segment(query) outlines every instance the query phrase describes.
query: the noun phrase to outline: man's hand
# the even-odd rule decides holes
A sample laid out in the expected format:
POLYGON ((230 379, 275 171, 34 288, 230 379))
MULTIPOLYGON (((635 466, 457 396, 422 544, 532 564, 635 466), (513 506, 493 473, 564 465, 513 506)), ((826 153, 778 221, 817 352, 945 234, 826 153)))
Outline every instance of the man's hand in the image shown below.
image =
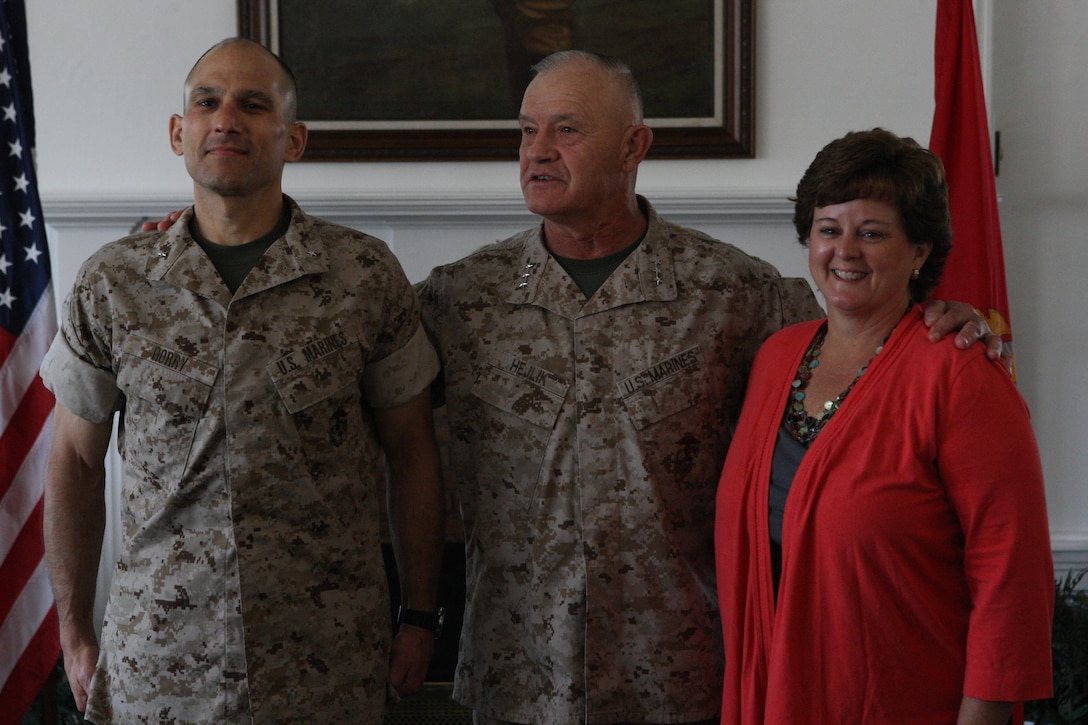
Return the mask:
POLYGON ((180 218, 182 211, 178 210, 170 213, 163 219, 159 221, 147 221, 141 224, 141 232, 159 231, 161 232, 167 230, 180 218))
POLYGON ((408 625, 404 625, 394 639, 390 663, 389 684, 399 695, 407 695, 415 693, 422 689, 429 664, 434 651, 435 641, 434 633, 425 629, 408 625))
POLYGON ((95 642, 88 642, 72 648, 72 652, 65 649, 63 659, 66 673, 77 708, 81 712, 85 712, 87 703, 91 680, 95 670, 100 650, 95 642))
MULTIPOLYGON (((429 390, 425 388, 408 401, 392 408, 376 408, 373 413, 391 475, 387 481, 387 498, 391 536, 401 584, 401 602, 405 607, 437 612, 438 581, 442 558, 445 508, 438 451, 435 440, 429 390)), ((389 684, 400 696, 421 690, 434 647, 434 633, 427 629, 404 624, 394 639, 390 664, 389 684)))
POLYGON ((956 333, 955 344, 959 349, 967 349, 972 344, 980 340, 986 345, 988 357, 992 360, 1003 359, 1008 369, 1012 370, 1011 348, 1003 344, 1001 337, 991 331, 985 319, 971 306, 961 302, 946 302, 938 300, 931 300, 924 305, 924 323, 930 328, 929 337, 931 341, 941 340, 948 333, 956 333))

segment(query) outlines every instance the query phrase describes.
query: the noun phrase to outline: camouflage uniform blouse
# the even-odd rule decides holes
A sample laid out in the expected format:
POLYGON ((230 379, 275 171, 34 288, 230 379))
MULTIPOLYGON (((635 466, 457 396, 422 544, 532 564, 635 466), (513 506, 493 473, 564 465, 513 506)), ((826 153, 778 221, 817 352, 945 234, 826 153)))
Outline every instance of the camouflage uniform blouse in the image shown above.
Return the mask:
POLYGON ((377 722, 383 707, 391 626, 379 539, 379 498, 384 492, 384 473, 371 408, 394 407, 426 388, 437 372, 437 361, 419 325, 416 297, 391 252, 374 238, 309 217, 293 204, 290 230, 270 247, 232 298, 208 258, 187 233, 191 209, 168 232, 136 235, 105 246, 83 265, 67 303, 62 329, 43 367, 43 376, 62 404, 88 421, 103 422, 120 409, 124 479, 121 506, 123 549, 114 574, 87 716, 96 723, 377 722))
POLYGON ((785 324, 822 314, 804 280, 784 280, 769 265, 702 234, 664 222, 641 200, 651 219, 645 239, 588 301, 544 247, 540 230, 530 230, 436 270, 419 287, 425 325, 442 359, 451 435, 451 451, 466 527, 468 597, 455 696, 490 717, 526 723, 672 722, 713 718, 719 711, 722 680, 722 643, 714 582, 713 519, 716 486, 730 438, 729 427, 739 413, 750 363, 762 340, 785 324))

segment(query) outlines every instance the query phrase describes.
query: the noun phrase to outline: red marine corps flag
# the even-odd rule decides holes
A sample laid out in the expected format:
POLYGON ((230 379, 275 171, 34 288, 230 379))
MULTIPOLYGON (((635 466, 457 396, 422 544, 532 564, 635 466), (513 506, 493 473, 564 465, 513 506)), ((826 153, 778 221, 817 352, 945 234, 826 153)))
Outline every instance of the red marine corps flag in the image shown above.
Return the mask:
POLYGON ((57 329, 49 260, 34 165, 34 125, 27 48, 24 0, 0 1, 0 725, 18 725, 52 670, 60 654, 57 617, 44 559, 42 524, 44 474, 50 439, 53 398, 38 376, 38 367, 57 329))
POLYGON ((938 0, 936 30, 935 75, 935 110, 929 148, 940 156, 946 168, 953 232, 953 248, 934 296, 940 299, 953 299, 969 302, 983 313, 993 331, 1011 345, 1011 331, 993 161, 972 0, 938 0))

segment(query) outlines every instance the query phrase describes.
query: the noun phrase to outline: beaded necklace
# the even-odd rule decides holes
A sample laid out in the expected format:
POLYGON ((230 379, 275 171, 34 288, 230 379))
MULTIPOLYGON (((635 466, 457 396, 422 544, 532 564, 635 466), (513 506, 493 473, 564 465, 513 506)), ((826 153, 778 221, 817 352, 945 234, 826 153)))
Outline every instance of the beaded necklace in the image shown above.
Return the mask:
POLYGON ((858 371, 852 382, 833 400, 826 401, 818 415, 814 417, 808 414, 805 408, 805 389, 812 376, 812 371, 819 366, 819 358, 827 330, 826 321, 816 334, 799 367, 798 372, 791 386, 791 392, 786 412, 786 426, 793 438, 803 445, 808 447, 842 403, 845 398, 871 364, 876 355, 880 353, 887 338, 876 349, 872 357, 858 371))

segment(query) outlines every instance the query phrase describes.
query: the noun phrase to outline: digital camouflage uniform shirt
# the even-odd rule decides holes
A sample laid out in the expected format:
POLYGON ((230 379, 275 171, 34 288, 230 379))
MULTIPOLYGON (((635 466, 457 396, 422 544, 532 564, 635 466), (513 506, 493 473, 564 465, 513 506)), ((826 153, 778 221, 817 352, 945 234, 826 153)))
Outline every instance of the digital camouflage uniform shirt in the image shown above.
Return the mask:
POLYGON ((168 232, 134 235, 103 247, 82 267, 65 309, 62 329, 43 366, 42 376, 64 406, 91 422, 103 422, 120 410, 124 478, 121 504, 122 552, 114 574, 87 714, 90 721, 108 723, 378 722, 383 708, 391 627, 379 538, 379 497, 384 494, 383 463, 371 409, 397 406, 425 389, 437 372, 437 360, 420 327, 416 297, 391 252, 375 238, 307 216, 292 203, 290 230, 267 250, 232 298, 208 258, 188 234, 189 209, 168 232))
POLYGON ((550 723, 673 722, 714 718, 719 710, 723 671, 722 644, 714 581, 713 522, 716 487, 754 352, 768 335, 787 324, 822 314, 804 280, 782 279, 771 266, 700 233, 662 221, 644 200, 640 200, 650 219, 645 239, 588 301, 546 249, 540 229, 529 230, 434 271, 419 287, 424 322, 442 361, 451 437, 451 455, 465 521, 468 597, 454 697, 488 717, 537 725, 550 723))

